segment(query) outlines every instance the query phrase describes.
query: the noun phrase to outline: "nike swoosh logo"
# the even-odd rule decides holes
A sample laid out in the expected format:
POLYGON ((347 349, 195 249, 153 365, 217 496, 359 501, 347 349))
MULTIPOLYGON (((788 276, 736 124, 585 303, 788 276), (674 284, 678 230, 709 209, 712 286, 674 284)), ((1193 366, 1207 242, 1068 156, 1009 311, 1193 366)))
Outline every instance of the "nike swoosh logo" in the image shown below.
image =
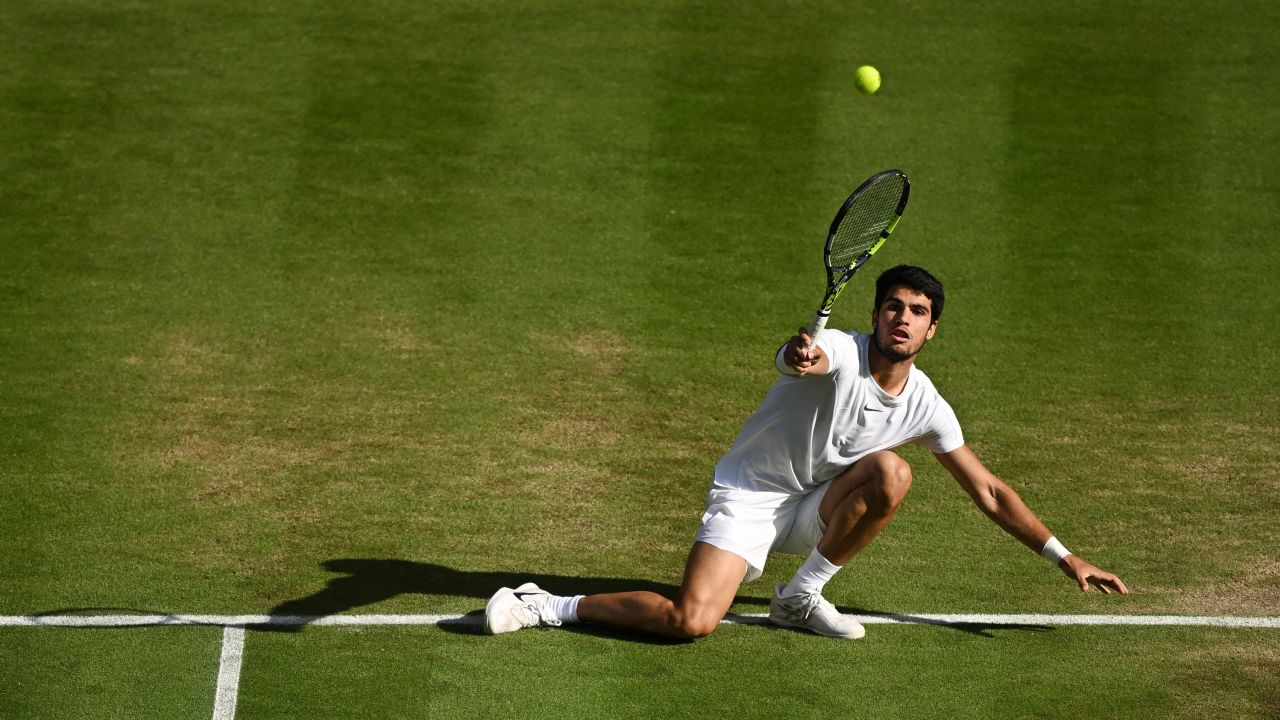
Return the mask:
POLYGON ((867 411, 879 412, 883 412, 885 408, 883 408, 869 404, 867 404, 864 409, 867 411))

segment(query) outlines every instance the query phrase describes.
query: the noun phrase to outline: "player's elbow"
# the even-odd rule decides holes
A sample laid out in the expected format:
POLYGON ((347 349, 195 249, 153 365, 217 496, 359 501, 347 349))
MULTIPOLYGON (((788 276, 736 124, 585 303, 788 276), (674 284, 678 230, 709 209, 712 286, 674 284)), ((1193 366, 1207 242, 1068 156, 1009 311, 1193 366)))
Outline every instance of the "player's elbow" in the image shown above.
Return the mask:
POLYGON ((972 495, 974 502, 985 515, 991 518, 996 518, 1001 514, 1001 510, 1003 506, 1002 497, 999 487, 995 485, 990 485, 983 488, 976 490, 972 495))
POLYGON ((1002 483, 997 483, 984 493, 979 505, 987 516, 1001 524, 1014 521, 1028 512, 1025 505, 1018 494, 1010 488, 1002 483))

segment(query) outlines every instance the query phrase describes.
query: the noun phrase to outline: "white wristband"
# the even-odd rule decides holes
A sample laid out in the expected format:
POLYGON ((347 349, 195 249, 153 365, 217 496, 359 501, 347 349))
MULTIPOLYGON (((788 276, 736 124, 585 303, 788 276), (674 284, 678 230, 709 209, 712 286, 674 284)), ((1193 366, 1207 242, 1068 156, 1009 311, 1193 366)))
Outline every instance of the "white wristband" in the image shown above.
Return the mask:
POLYGON ((794 368, 787 364, 784 355, 788 345, 783 345, 776 354, 775 360, 775 364, 779 372, 785 375, 792 376, 798 376, 799 372, 794 368))
POLYGON ((1040 551, 1041 556, 1056 565, 1063 559, 1072 553, 1055 537, 1051 536, 1040 551))

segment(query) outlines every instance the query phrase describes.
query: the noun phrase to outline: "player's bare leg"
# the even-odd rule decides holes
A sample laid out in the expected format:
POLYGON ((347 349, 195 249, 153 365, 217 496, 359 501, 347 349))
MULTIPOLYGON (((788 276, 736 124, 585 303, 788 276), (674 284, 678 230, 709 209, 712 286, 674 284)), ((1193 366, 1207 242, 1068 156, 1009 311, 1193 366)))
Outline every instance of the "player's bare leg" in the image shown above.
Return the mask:
POLYGON ((705 637, 714 631, 732 604, 746 570, 746 561, 739 555, 696 541, 689 555, 682 584, 676 600, 646 590, 573 597, 553 596, 531 583, 515 588, 501 588, 488 602, 485 615, 485 630, 493 635, 528 627, 583 621, 685 639, 705 637))
POLYGON ((819 515, 827 527, 817 546, 820 553, 835 565, 844 565, 871 542, 890 522, 905 498, 912 484, 911 468, 907 462, 893 452, 883 451, 866 456, 833 481, 819 505, 819 515))
POLYGON ((776 586, 770 608, 770 618, 775 624, 805 629, 819 634, 850 639, 862 637, 864 630, 854 619, 841 614, 821 594, 826 583, 842 566, 870 543, 891 521, 911 485, 910 466, 893 452, 878 452, 863 458, 832 482, 819 504, 818 512, 826 527, 824 534, 790 582, 776 586))
POLYGON ((674 601, 656 593, 642 591, 614 593, 588 596, 582 599, 578 607, 579 618, 585 621, 654 633, 677 638, 694 638, 705 637, 715 630, 732 604, 746 570, 746 562, 741 556, 698 541, 690 552, 683 581, 678 596, 674 601))

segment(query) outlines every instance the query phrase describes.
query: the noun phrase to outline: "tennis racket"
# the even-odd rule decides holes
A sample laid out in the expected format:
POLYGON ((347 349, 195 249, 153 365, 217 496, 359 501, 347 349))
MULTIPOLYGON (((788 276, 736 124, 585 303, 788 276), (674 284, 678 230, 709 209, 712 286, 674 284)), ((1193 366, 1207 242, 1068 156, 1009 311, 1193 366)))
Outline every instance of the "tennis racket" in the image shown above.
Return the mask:
POLYGON ((824 251, 824 259, 827 276, 827 289, 821 305, 810 326, 810 347, 820 331, 825 327, 836 299, 846 284, 863 265, 878 251, 894 230, 904 211, 908 200, 910 186, 906 173, 897 169, 889 169, 879 173, 863 182, 842 205, 831 224, 824 251))

